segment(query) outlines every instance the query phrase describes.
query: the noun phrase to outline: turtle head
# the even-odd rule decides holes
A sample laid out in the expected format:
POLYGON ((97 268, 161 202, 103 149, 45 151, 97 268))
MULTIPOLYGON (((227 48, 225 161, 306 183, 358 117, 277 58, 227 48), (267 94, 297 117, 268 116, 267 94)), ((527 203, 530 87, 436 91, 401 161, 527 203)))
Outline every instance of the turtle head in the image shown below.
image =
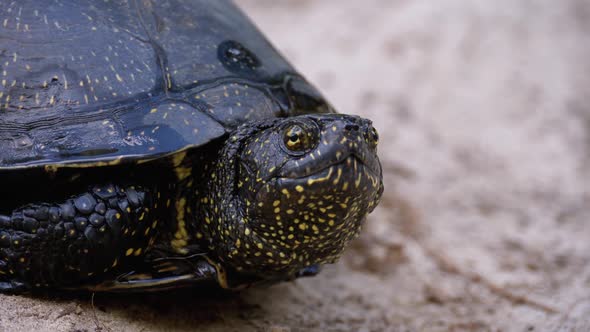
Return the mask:
POLYGON ((381 167, 377 155, 378 135, 370 121, 359 117, 339 114, 314 114, 247 124, 237 129, 222 152, 211 189, 225 203, 217 207, 220 216, 209 215, 207 220, 217 220, 217 224, 209 229, 210 236, 215 239, 217 256, 225 265, 239 272, 266 278, 287 278, 303 274, 311 267, 336 261, 349 241, 358 234, 365 216, 376 207, 383 191, 381 167))

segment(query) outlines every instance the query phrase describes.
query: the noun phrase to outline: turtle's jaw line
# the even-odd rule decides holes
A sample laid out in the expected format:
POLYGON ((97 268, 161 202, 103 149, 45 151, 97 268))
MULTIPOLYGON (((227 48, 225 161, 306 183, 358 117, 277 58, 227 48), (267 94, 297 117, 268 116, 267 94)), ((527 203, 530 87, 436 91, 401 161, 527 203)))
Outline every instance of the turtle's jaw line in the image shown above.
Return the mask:
MULTIPOLYGON (((380 165, 378 169, 374 169, 367 163, 358 156, 356 154, 352 154, 351 157, 348 158, 343 161, 347 163, 347 166, 351 166, 350 164, 358 163, 360 166, 364 167, 366 171, 370 173, 374 178, 380 178, 381 176, 381 172, 380 165)), ((379 163, 376 164, 379 165, 379 163)))
MULTIPOLYGON (((371 174, 372 177, 377 178, 381 177, 380 172, 381 174, 380 168, 374 169, 368 165, 371 163, 365 161, 355 153, 351 153, 346 156, 315 171, 307 171, 303 174, 299 176, 277 176, 268 180, 277 179, 295 179, 312 178, 321 174, 324 173, 331 168, 341 165, 348 167, 352 167, 356 170, 362 168, 371 174)), ((378 163, 375 164, 379 165, 378 163)))
MULTIPOLYGON (((383 190, 383 186, 380 168, 375 170, 362 161, 356 155, 352 154, 343 160, 323 168, 313 173, 304 176, 296 177, 275 177, 264 182, 264 184, 273 186, 277 192, 290 192, 293 188, 298 192, 317 197, 336 194, 346 196, 350 195, 355 196, 359 195, 370 201, 378 202, 383 190)), ((377 163, 378 168, 381 164, 377 163)), ((371 204, 372 208, 375 203, 371 204)))

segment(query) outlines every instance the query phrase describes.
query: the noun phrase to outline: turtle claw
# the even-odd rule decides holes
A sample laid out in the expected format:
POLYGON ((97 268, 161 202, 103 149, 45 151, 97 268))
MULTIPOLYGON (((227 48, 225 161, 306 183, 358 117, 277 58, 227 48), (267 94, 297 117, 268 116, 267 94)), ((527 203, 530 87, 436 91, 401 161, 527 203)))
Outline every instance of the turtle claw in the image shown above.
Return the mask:
POLYGON ((313 264, 298 271, 295 275, 296 278, 303 277, 309 277, 317 275, 321 270, 321 265, 317 264, 313 264))
POLYGON ((9 294, 22 294, 27 292, 30 291, 30 287, 25 284, 25 283, 14 281, 3 281, 1 282, 0 283, 0 293, 9 294))

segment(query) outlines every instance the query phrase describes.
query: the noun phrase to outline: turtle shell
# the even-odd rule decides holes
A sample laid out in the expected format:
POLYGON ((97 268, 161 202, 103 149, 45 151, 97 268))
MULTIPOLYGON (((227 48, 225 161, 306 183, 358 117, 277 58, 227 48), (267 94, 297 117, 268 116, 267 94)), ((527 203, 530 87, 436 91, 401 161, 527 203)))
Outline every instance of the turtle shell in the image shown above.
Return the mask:
POLYGON ((224 135, 245 121, 319 111, 323 103, 316 90, 305 82, 237 8, 229 0, 105 1, 18 0, 0 2, 0 170, 58 165, 81 167, 154 159, 205 144, 224 135))

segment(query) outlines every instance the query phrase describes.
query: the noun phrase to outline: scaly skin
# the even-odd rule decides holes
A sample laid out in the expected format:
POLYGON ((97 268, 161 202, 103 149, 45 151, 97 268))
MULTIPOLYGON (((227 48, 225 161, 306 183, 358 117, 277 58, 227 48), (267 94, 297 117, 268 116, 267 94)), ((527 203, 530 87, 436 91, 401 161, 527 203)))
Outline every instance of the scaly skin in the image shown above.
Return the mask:
POLYGON ((158 231, 158 220, 150 209, 151 201, 149 192, 141 188, 106 185, 92 188, 86 193, 78 195, 59 203, 30 204, 16 210, 10 215, 0 215, 0 275, 7 281, 0 287, 5 288, 27 289, 33 287, 51 287, 76 284, 106 273, 144 254, 149 244, 153 242, 158 231))

